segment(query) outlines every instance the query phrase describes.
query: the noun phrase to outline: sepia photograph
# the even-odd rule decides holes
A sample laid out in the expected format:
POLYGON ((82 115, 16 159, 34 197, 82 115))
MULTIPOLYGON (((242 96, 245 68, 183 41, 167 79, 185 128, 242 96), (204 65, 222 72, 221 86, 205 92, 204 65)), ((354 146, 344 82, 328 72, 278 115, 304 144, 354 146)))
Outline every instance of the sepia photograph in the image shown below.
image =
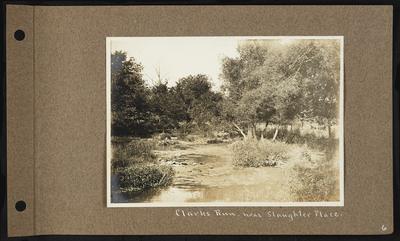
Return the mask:
POLYGON ((227 36, 223 37, 107 37, 106 42, 106 77, 107 121, 106 125, 107 207, 196 206, 344 206, 344 135, 343 131, 344 77, 344 40, 342 36, 227 36))

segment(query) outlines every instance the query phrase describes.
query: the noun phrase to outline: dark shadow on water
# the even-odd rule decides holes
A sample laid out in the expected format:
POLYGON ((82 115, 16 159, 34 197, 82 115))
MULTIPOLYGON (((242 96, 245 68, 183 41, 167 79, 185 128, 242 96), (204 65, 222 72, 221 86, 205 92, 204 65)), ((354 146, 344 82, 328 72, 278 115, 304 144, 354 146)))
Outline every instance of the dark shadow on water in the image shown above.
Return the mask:
POLYGON ((285 201, 276 196, 275 191, 260 185, 234 185, 221 188, 213 186, 207 187, 195 187, 189 188, 187 187, 183 188, 176 186, 171 186, 166 188, 150 189, 143 192, 132 195, 118 192, 113 193, 113 197, 112 202, 115 203, 185 203, 208 202, 241 202, 264 201, 285 201))
POLYGON ((149 189, 139 192, 130 193, 126 192, 121 192, 119 189, 119 179, 117 175, 112 175, 111 182, 111 202, 114 203, 120 203, 141 202, 149 202, 153 196, 156 196, 160 194, 164 188, 155 188, 149 189))
POLYGON ((115 203, 137 203, 150 202, 152 198, 153 197, 159 195, 162 191, 163 188, 151 188, 153 189, 148 189, 144 191, 140 192, 130 193, 121 193, 123 192, 117 190, 112 192, 112 202, 115 203))
POLYGON ((120 203, 141 202, 147 202, 151 201, 151 198, 160 194, 164 188, 153 188, 149 189, 139 192, 130 193, 126 192, 121 192, 119 188, 119 180, 118 176, 114 174, 111 178, 111 202, 114 203, 120 203))
MULTIPOLYGON (((112 175, 111 180, 111 203, 141 203, 161 201, 165 199, 169 202, 174 202, 174 196, 176 196, 178 202, 184 200, 193 199, 192 195, 194 192, 197 196, 200 193, 204 193, 208 187, 196 182, 194 177, 186 175, 184 176, 175 176, 173 185, 168 187, 156 188, 152 188, 139 192, 129 193, 120 191, 120 183, 117 175, 112 175)), ((185 154, 174 160, 178 165, 191 165, 196 164, 197 166, 206 168, 207 163, 214 162, 217 156, 191 153, 192 154, 185 154)))
MULTIPOLYGON (((111 203, 148 203, 153 202, 164 193, 169 193, 170 190, 173 190, 178 193, 185 193, 189 194, 195 191, 205 190, 206 188, 201 186, 188 184, 186 185, 175 185, 171 187, 155 188, 148 189, 140 192, 130 193, 124 193, 118 190, 118 188, 112 190, 111 199, 111 203)), ((173 202, 176 201, 172 199, 168 202, 173 202)), ((175 200, 178 202, 181 200, 175 200)))
MULTIPOLYGON (((111 182, 111 203, 142 203, 151 202, 162 194, 171 190, 180 193, 187 193, 189 194, 196 191, 204 190, 208 187, 194 183, 186 183, 178 184, 168 187, 157 188, 153 188, 147 189, 143 191, 130 193, 126 192, 121 192, 119 189, 119 180, 117 175, 112 175, 111 182)), ((175 200, 171 200, 172 203, 175 200)))

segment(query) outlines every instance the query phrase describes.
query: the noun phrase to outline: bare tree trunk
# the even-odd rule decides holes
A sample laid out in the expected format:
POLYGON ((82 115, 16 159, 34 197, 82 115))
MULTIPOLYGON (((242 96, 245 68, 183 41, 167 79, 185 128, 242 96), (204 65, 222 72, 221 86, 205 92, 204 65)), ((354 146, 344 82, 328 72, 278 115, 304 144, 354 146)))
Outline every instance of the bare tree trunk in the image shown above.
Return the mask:
POLYGON ((244 132, 243 131, 237 124, 233 123, 234 127, 237 128, 240 133, 243 137, 245 140, 247 138, 244 132))
POLYGON ((272 141, 275 141, 278 134, 279 126, 277 126, 273 137, 272 141))
POLYGON ((328 137, 331 138, 331 126, 332 125, 328 124, 328 137))
POLYGON ((251 124, 248 124, 247 138, 249 139, 253 139, 253 132, 251 124))
POLYGON ((265 137, 264 136, 265 131, 266 133, 267 127, 269 123, 270 122, 266 121, 265 124, 264 128, 261 129, 261 133, 260 138, 261 141, 264 141, 265 137))

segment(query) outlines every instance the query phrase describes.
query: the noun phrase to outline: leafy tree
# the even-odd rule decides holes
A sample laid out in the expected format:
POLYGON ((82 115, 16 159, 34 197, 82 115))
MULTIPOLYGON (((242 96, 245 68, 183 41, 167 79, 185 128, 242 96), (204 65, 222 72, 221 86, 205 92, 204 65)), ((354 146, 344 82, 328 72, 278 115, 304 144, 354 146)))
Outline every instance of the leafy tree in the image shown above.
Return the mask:
MULTIPOLYGON (((255 123, 263 122, 267 124, 271 122, 280 125, 286 125, 291 123, 296 119, 306 119, 327 125, 329 130, 337 117, 337 110, 339 81, 338 74, 339 67, 338 44, 332 41, 302 40, 284 48, 280 47, 273 41, 251 41, 244 43, 238 47, 239 57, 235 58, 224 58, 222 65, 223 69, 221 77, 224 81, 224 87, 227 94, 227 99, 232 103, 228 106, 231 113, 229 117, 235 126, 243 136, 249 137, 254 136, 255 123), (245 136, 242 128, 246 126, 249 133, 245 136)), ((278 126, 275 135, 277 135, 278 126)))
POLYGON ((242 42, 237 49, 239 56, 232 58, 225 58, 222 62, 222 72, 220 77, 224 81, 222 93, 213 92, 208 76, 200 74, 187 76, 178 80, 176 86, 170 87, 162 81, 159 74, 159 80, 151 89, 146 85, 142 75, 143 67, 132 58, 128 58, 125 52, 117 51, 112 54, 111 66, 112 94, 112 127, 113 135, 124 135, 143 136, 158 132, 163 132, 189 126, 194 126, 204 131, 215 129, 218 123, 230 123, 244 138, 254 137, 257 124, 262 123, 266 126, 273 122, 276 126, 275 138, 278 133, 279 126, 292 124, 296 120, 316 122, 327 127, 330 137, 332 125, 336 124, 338 112, 339 94, 339 42, 330 40, 298 40, 284 47, 277 41, 252 40, 242 42))
POLYGON ((317 52, 314 59, 309 63, 314 66, 314 71, 305 78, 304 85, 306 95, 305 98, 305 104, 310 108, 306 108, 305 117, 327 127, 329 136, 331 136, 331 126, 337 123, 338 118, 339 102, 340 59, 339 52, 340 47, 338 42, 327 44, 322 41, 316 43, 317 52))
POLYGON ((243 92, 259 87, 262 80, 256 75, 258 68, 264 64, 268 50, 262 46, 262 42, 255 40, 250 40, 252 41, 247 41, 239 45, 237 49, 239 56, 238 58, 225 58, 222 63, 222 71, 221 78, 226 80, 223 87, 229 96, 231 100, 237 101, 241 99, 243 92))
POLYGON ((149 111, 148 90, 145 85, 142 75, 142 65, 135 62, 134 58, 128 58, 125 52, 117 51, 112 54, 111 61, 111 89, 112 132, 112 135, 120 136, 125 135, 141 136, 149 134, 153 122, 151 113, 149 111))
POLYGON ((312 121, 327 127, 329 136, 331 136, 331 126, 336 123, 338 116, 339 90, 339 71, 340 69, 339 42, 330 40, 322 40, 306 41, 304 40, 293 46, 288 50, 293 53, 288 60, 294 63, 290 74, 293 83, 297 83, 300 92, 297 100, 296 97, 290 106, 297 108, 293 111, 299 119, 312 121))
POLYGON ((219 102, 222 101, 222 95, 217 93, 213 92, 211 88, 211 84, 207 76, 199 74, 200 75, 190 75, 179 80, 174 90, 177 98, 183 101, 184 107, 183 107, 185 115, 184 119, 188 122, 192 123, 203 129, 215 118, 219 116, 221 111, 219 102))
POLYGON ((184 103, 182 99, 177 97, 176 93, 174 88, 168 88, 167 83, 160 82, 151 89, 151 107, 152 112, 155 117, 156 121, 155 125, 159 132, 165 132, 179 127, 179 122, 185 120, 186 116, 184 103))
POLYGON ((276 65, 270 61, 271 50, 263 46, 263 42, 257 41, 247 41, 238 46, 239 57, 235 58, 224 58, 222 65, 222 73, 221 77, 224 81, 224 88, 227 95, 227 99, 232 103, 224 105, 229 108, 228 118, 232 120, 233 124, 244 137, 247 137, 254 136, 255 130, 255 124, 263 119, 267 122, 271 119, 275 112, 275 104, 270 101, 273 101, 271 89, 274 88, 273 81, 276 65), (243 126, 247 126, 247 136, 244 133, 243 126), (268 88, 265 82, 269 83, 271 88, 268 88))

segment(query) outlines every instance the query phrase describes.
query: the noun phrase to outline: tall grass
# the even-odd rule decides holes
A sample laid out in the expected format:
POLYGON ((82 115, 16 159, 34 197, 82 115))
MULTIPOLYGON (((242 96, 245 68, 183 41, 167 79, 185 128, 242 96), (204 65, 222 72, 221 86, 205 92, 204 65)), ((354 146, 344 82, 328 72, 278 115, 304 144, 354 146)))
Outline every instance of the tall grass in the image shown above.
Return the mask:
MULTIPOLYGON (((307 145, 307 147, 316 150, 324 152, 327 163, 333 158, 337 151, 339 146, 339 140, 336 138, 330 138, 326 136, 320 135, 315 134, 317 133, 301 133, 300 129, 296 128, 296 129, 289 130, 285 127, 280 127, 278 133, 276 140, 282 142, 289 144, 307 145)), ((272 129, 266 132, 266 137, 272 139, 272 138, 276 130, 272 129)))
MULTIPOLYGON (((323 151, 328 147, 335 146, 335 142, 338 142, 338 139, 332 138, 314 133, 311 132, 307 133, 302 133, 300 129, 297 128, 290 130, 284 126, 278 128, 278 134, 276 140, 290 144, 307 144, 309 147, 323 151)), ((272 139, 275 133, 275 129, 270 129, 265 132, 265 138, 272 139)))
POLYGON ((172 182, 174 174, 174 170, 169 166, 161 166, 153 164, 148 165, 144 164, 135 165, 127 167, 119 172, 120 188, 121 191, 130 193, 139 192, 146 190, 150 188, 164 187, 170 185, 172 182))
POLYGON ((122 168, 137 164, 139 163, 152 162, 155 160, 156 156, 152 151, 155 146, 155 142, 148 140, 144 140, 136 139, 128 142, 113 142, 112 149, 112 166, 114 171, 119 168, 122 168))
POLYGON ((311 160, 311 156, 306 152, 304 152, 302 161, 293 166, 292 173, 290 176, 290 190, 295 200, 300 202, 307 201, 311 202, 316 201, 338 201, 339 197, 338 172, 338 168, 331 162, 327 162, 323 160, 316 163, 315 160, 311 160))
POLYGON ((150 188, 154 188, 167 186, 171 184, 174 176, 174 170, 169 166, 155 164, 156 156, 153 152, 156 145, 155 141, 151 140, 134 139, 132 140, 121 140, 113 142, 112 149, 112 173, 118 176, 120 191, 124 192, 133 193, 140 192, 150 188))
POLYGON ((284 143, 268 141, 269 140, 259 141, 255 140, 257 139, 247 139, 242 141, 238 141, 230 145, 233 153, 233 165, 237 166, 248 167, 274 166, 278 164, 287 160, 286 146, 284 143))

